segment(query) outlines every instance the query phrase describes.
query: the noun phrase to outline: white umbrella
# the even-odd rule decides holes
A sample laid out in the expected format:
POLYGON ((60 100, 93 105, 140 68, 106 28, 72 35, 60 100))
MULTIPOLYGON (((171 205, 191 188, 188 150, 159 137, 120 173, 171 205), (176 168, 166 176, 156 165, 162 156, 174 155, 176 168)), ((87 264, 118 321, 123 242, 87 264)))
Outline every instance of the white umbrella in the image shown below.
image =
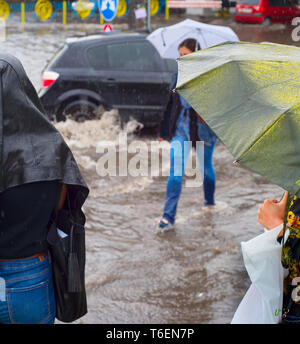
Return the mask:
POLYGON ((216 25, 206 24, 189 19, 187 19, 177 24, 157 29, 147 36, 147 38, 156 48, 163 58, 169 58, 174 59, 179 58, 178 47, 181 42, 188 38, 192 38, 197 40, 201 49, 207 48, 227 41, 239 41, 239 39, 232 29, 228 27, 216 25))

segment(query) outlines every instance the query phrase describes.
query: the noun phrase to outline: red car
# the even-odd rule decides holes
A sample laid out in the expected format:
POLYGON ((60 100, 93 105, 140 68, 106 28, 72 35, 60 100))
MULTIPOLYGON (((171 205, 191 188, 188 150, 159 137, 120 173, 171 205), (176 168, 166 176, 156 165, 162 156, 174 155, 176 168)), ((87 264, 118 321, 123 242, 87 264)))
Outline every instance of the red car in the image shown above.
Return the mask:
POLYGON ((291 23, 292 18, 300 16, 300 10, 295 0, 240 0, 236 5, 235 21, 239 22, 256 23, 262 23, 266 26, 272 22, 283 23, 291 23))

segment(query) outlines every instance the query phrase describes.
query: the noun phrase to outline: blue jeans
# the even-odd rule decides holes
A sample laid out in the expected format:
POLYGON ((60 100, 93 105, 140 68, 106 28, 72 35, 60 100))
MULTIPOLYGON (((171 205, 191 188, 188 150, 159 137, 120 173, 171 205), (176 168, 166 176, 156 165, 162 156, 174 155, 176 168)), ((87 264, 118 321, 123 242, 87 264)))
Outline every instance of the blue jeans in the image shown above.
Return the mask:
MULTIPOLYGON (((166 192, 166 197, 163 217, 174 225, 177 207, 182 187, 182 179, 186 163, 189 153, 189 149, 184 149, 184 146, 187 147, 189 146, 183 143, 188 140, 179 136, 175 136, 171 141, 170 158, 170 174, 168 178, 166 192)), ((214 197, 216 176, 213 164, 213 153, 216 143, 216 141, 204 144, 204 165, 201 169, 203 173, 204 205, 215 205, 214 197)), ((197 156, 199 165, 200 164, 200 160, 197 156)))
POLYGON ((49 260, 49 254, 46 253, 37 257, 13 260, 0 260, 0 323, 5 324, 9 324, 13 323, 20 324, 53 324, 55 319, 56 312, 54 290, 53 288, 51 264, 49 260), (5 290, 3 287, 5 284, 5 290))

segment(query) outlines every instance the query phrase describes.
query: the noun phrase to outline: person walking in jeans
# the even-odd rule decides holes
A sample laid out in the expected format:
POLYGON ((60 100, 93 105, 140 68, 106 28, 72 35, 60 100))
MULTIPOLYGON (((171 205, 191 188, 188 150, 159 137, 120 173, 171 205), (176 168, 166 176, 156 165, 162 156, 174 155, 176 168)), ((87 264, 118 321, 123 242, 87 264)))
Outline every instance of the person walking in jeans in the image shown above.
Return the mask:
POLYGON ((0 54, 0 238, 0 324, 7 324, 15 323, 22 324, 53 324, 56 316, 56 303, 53 274, 47 236, 49 225, 53 220, 54 209, 67 214, 71 213, 81 226, 85 223, 85 217, 81 209, 88 195, 88 189, 81 175, 73 155, 60 134, 50 122, 46 116, 37 94, 26 74, 19 60, 9 54, 0 54))
MULTIPOLYGON (((168 178, 166 190, 166 196, 163 215, 158 224, 159 230, 168 230, 174 228, 177 207, 182 187, 182 179, 184 172, 186 163, 190 150, 187 141, 191 141, 194 148, 197 141, 204 141, 204 166, 200 166, 203 159, 201 156, 202 149, 196 150, 198 163, 203 174, 204 206, 210 208, 215 205, 215 201, 214 197, 216 178, 213 162, 213 153, 217 140, 217 136, 183 98, 178 93, 170 92, 169 100, 165 109, 162 121, 160 125, 159 136, 160 140, 166 139, 170 141, 170 174, 168 178)), ((179 46, 180 57, 196 51, 198 47, 198 42, 193 39, 185 39, 179 46)), ((176 87, 177 75, 176 74, 171 86, 171 90, 176 87)))

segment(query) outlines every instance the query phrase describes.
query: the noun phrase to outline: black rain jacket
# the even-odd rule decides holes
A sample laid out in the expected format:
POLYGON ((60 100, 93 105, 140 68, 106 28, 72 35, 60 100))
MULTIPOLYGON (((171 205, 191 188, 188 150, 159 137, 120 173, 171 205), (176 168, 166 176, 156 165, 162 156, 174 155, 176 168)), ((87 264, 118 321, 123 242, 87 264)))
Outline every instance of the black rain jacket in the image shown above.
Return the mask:
POLYGON ((0 193, 10 188, 27 183, 56 180, 66 185, 68 189, 66 206, 71 213, 75 222, 83 226, 85 222, 85 217, 81 208, 87 198, 89 190, 80 172, 72 153, 61 135, 48 119, 45 113, 37 94, 22 65, 18 59, 11 55, 5 54, 0 54, 0 172, 0 193))

